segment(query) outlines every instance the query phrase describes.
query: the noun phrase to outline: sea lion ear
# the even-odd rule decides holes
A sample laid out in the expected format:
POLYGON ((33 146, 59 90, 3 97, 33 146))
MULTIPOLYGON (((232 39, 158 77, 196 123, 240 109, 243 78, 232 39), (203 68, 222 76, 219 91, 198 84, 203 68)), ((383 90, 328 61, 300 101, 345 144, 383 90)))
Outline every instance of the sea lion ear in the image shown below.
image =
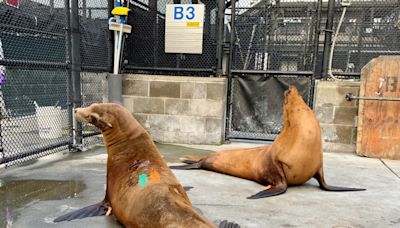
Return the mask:
POLYGON ((108 126, 110 128, 112 128, 112 124, 107 121, 103 118, 98 115, 99 114, 93 113, 91 115, 90 113, 91 123, 94 125, 100 128, 105 128, 103 127, 108 126))

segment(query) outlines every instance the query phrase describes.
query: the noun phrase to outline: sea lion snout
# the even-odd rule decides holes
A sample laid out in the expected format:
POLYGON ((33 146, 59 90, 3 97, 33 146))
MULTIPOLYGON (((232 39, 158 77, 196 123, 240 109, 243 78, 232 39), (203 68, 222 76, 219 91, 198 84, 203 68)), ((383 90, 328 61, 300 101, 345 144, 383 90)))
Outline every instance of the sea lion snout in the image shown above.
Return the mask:
POLYGON ((112 128, 112 125, 106 119, 104 115, 102 115, 94 110, 93 105, 91 105, 91 106, 83 108, 79 108, 75 109, 74 114, 77 120, 82 123, 91 124, 99 128, 99 129, 103 129, 107 127, 112 128))

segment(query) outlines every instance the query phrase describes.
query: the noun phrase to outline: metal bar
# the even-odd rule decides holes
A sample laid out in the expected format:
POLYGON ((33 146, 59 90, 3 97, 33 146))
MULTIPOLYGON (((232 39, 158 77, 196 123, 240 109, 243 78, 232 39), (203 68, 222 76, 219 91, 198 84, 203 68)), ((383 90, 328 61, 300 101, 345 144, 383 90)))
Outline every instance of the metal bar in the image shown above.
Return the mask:
POLYGON ((214 72, 214 70, 205 68, 206 69, 192 68, 176 68, 158 67, 144 67, 127 65, 124 68, 124 70, 142 70, 161 71, 176 71, 195 72, 203 72, 210 73, 214 72))
MULTIPOLYGON (((71 5, 71 60, 71 64, 73 92, 73 98, 74 108, 81 107, 82 103, 81 86, 81 81, 80 77, 81 69, 81 63, 80 42, 79 19, 78 4, 78 0, 72 0, 71 5)), ((77 122, 75 132, 75 144, 79 147, 82 143, 82 124, 79 122, 77 122)))
POLYGON ((82 137, 85 138, 86 138, 94 136, 99 135, 102 133, 100 132, 94 132, 92 133, 83 134, 82 137))
POLYGON ((283 75, 293 75, 300 76, 298 75, 305 76, 313 76, 314 73, 311 71, 283 71, 265 70, 266 71, 260 70, 231 70, 231 73, 234 74, 264 74, 283 75))
POLYGON ((68 140, 69 151, 73 150, 74 137, 73 133, 73 93, 72 82, 71 59, 71 45, 72 47, 71 40, 71 26, 70 21, 71 17, 70 12, 70 0, 64 0, 65 14, 65 21, 66 25, 65 30, 65 56, 67 67, 67 110, 68 128, 68 132, 69 142, 68 140))
MULTIPOLYGON (((14 30, 14 31, 11 31, 15 33, 15 29, 16 30, 19 31, 24 31, 31 32, 33 33, 28 35, 36 36, 39 34, 47 35, 51 36, 60 37, 60 38, 64 37, 64 34, 60 33, 55 33, 47 31, 40 30, 28 28, 20 27, 7 24, 4 24, 0 23, 0 28, 9 28, 14 30)), ((3 30, 2 32, 5 33, 10 33, 3 30)))
POLYGON ((376 97, 367 97, 359 96, 355 96, 351 93, 346 94, 346 97, 345 97, 347 101, 358 100, 371 100, 388 101, 400 101, 400 98, 392 98, 376 97))
POLYGON ((112 67, 111 65, 109 66, 100 67, 98 66, 82 66, 81 69, 82 71, 99 72, 107 72, 111 71, 112 67))
POLYGON ((225 14, 224 16, 225 10, 225 1, 217 1, 218 3, 218 24, 217 43, 216 57, 217 59, 216 76, 219 77, 223 75, 223 59, 224 51, 223 53, 224 41, 224 20, 225 14))
POLYGON ((231 120, 232 112, 231 114, 232 104, 232 86, 233 74, 232 70, 233 64, 232 62, 233 58, 233 54, 235 38, 235 28, 236 4, 236 0, 231 0, 232 5, 231 6, 231 24, 230 39, 228 70, 227 92, 226 110, 225 121, 225 140, 229 140, 230 136, 230 130, 231 120))
POLYGON ((325 38, 323 54, 322 69, 322 77, 327 77, 328 75, 329 61, 329 57, 332 44, 333 25, 334 17, 335 4, 335 0, 329 0, 328 5, 328 9, 326 26, 325 31, 325 38))
POLYGON ((14 153, 10 155, 6 155, 5 157, 0 158, 0 164, 2 164, 17 160, 18 160, 31 156, 44 152, 55 149, 60 147, 69 145, 69 141, 62 141, 62 142, 51 144, 41 148, 19 153, 14 153))
POLYGON ((322 0, 318 0, 317 5, 317 13, 316 11, 317 16, 316 21, 314 33, 315 33, 314 40, 313 61, 313 67, 312 71, 314 72, 314 78, 321 78, 321 74, 317 74, 316 70, 317 68, 317 61, 319 53, 319 39, 321 31, 320 29, 321 23, 322 5, 322 0))
POLYGON ((0 61, 0 65, 6 66, 10 66, 27 67, 48 68, 59 68, 63 69, 67 68, 68 63, 55 62, 43 61, 23 60, 7 59, 3 59, 1 60, 0 61))

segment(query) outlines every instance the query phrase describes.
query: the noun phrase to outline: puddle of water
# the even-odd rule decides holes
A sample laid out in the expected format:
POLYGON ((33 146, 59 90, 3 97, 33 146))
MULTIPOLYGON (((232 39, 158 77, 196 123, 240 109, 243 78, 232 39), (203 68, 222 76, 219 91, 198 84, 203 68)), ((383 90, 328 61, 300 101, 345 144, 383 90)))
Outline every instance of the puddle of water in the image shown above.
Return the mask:
POLYGON ((38 180, 0 180, 0 227, 11 227, 13 222, 17 219, 18 214, 16 210, 34 201, 53 200, 59 200, 72 197, 75 197, 87 187, 82 181, 38 180))
POLYGON ((212 152, 214 152, 215 151, 192 148, 182 146, 167 144, 162 144, 156 143, 156 145, 159 150, 161 154, 164 158, 166 162, 175 163, 180 162, 180 158, 187 156, 195 156, 200 158, 207 155, 212 152))

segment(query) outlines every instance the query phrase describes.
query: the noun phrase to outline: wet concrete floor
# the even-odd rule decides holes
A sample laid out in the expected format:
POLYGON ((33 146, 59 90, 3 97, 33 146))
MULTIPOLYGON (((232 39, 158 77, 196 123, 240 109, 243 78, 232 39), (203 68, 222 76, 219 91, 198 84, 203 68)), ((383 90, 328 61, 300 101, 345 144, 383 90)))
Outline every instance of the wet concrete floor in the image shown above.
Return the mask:
MULTIPOLYGON (((246 197, 262 190, 263 186, 250 181, 202 170, 175 170, 174 172, 182 185, 193 187, 188 193, 193 205, 212 221, 216 222, 226 219, 237 222, 243 227, 400 227, 400 161, 394 161, 364 158, 348 154, 338 154, 324 153, 325 174, 329 184, 367 188, 366 192, 338 193, 325 192, 318 189, 316 181, 311 180, 302 186, 289 188, 286 194, 271 198, 256 200, 247 200, 246 197)), ((86 152, 74 153, 59 153, 45 157, 20 167, 12 167, 8 169, 0 169, 0 227, 121 227, 112 216, 95 217, 56 224, 52 222, 54 218, 66 213, 100 201, 104 198, 105 184, 105 165, 107 157, 103 147, 97 147, 86 152)), ((258 146, 253 144, 212 146, 166 145, 158 144, 161 154, 169 164, 179 162, 179 158, 188 155, 202 156, 222 148, 243 146, 247 147, 258 146)))

